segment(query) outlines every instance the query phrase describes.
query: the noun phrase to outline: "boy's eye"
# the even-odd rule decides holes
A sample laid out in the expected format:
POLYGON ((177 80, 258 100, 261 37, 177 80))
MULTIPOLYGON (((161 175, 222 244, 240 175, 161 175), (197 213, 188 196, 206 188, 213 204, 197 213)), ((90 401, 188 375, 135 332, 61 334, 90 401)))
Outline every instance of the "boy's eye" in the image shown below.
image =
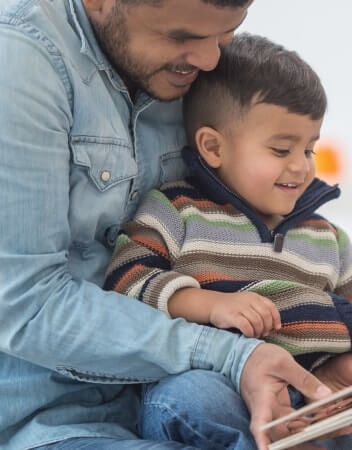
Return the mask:
POLYGON ((175 36, 176 37, 171 37, 170 39, 177 43, 178 43, 182 44, 186 42, 187 39, 183 37, 179 37, 175 36))
POLYGON ((285 156, 289 154, 289 150, 288 149, 284 149, 276 148, 273 147, 271 148, 274 153, 278 156, 285 156))
POLYGON ((314 150, 312 149, 306 149, 305 152, 305 154, 307 158, 311 158, 313 154, 314 155, 316 154, 314 150))

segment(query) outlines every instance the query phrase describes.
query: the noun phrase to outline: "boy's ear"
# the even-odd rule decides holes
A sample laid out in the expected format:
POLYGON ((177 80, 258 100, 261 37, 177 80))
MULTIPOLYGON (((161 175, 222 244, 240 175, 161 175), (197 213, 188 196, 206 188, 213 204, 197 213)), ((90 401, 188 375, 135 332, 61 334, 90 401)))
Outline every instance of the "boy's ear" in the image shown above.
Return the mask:
POLYGON ((222 137, 220 133, 214 129, 209 127, 202 127, 197 130, 195 136, 195 140, 198 150, 200 154, 210 167, 215 169, 220 167, 222 160, 222 150, 221 152, 222 137))

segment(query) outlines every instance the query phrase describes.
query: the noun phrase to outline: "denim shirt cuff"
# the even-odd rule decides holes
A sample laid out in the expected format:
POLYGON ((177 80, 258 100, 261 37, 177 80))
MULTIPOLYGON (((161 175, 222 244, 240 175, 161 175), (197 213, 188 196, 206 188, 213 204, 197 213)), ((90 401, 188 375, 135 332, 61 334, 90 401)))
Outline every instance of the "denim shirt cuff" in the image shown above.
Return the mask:
POLYGON ((209 327, 203 327, 196 343, 192 357, 191 365, 193 369, 200 369, 211 370, 219 372, 231 379, 237 392, 240 392, 240 384, 242 371, 247 360, 254 349, 263 342, 257 339, 247 338, 242 335, 209 327))

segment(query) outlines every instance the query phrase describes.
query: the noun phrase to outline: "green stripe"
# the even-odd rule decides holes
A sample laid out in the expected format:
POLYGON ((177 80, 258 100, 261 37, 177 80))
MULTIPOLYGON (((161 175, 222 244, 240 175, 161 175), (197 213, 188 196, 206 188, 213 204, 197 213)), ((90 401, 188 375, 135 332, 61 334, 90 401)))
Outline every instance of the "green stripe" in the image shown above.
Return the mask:
POLYGON ((255 226, 250 222, 246 223, 237 224, 225 221, 224 219, 218 220, 215 219, 213 220, 206 218, 200 214, 183 212, 181 215, 186 223, 196 222, 196 221, 205 223, 211 225, 215 227, 226 227, 238 230, 245 231, 251 231, 256 230, 255 226))
MULTIPOLYGON (((274 336, 270 336, 264 339, 266 342, 271 343, 278 345, 288 351, 292 355, 308 354, 316 352, 341 353, 345 352, 345 348, 344 348, 339 351, 336 346, 329 348, 328 342, 324 343, 324 346, 319 345, 315 346, 307 347, 302 348, 292 343, 292 344, 285 342, 281 342, 279 338, 275 338, 274 336)), ((345 347, 345 343, 342 344, 345 347)))
POLYGON ((120 234, 117 239, 115 244, 114 253, 118 252, 121 248, 131 242, 131 240, 127 235, 123 234, 120 234))
POLYGON ((259 282, 254 285, 249 287, 246 291, 256 292, 257 293, 264 296, 285 291, 294 287, 304 287, 301 283, 283 280, 267 280, 269 281, 259 282))
POLYGON ((350 245, 350 240, 348 235, 345 231, 338 227, 337 226, 338 236, 338 242, 339 250, 341 251, 343 250, 350 245))
POLYGON ((336 240, 335 236, 331 238, 322 238, 318 236, 317 237, 313 237, 304 233, 299 233, 289 232, 287 233, 287 237, 288 239, 297 240, 303 240, 308 241, 314 244, 314 245, 325 246, 336 246, 336 240))

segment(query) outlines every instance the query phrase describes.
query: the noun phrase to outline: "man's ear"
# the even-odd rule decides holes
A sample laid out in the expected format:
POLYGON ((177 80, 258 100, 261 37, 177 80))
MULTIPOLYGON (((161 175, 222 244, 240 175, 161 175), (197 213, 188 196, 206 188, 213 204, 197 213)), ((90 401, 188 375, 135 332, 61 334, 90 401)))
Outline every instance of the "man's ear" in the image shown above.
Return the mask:
POLYGON ((195 136, 195 140, 198 150, 200 154, 210 167, 215 168, 213 169, 219 168, 222 162, 222 136, 219 132, 212 128, 208 127, 202 127, 197 130, 195 136))

